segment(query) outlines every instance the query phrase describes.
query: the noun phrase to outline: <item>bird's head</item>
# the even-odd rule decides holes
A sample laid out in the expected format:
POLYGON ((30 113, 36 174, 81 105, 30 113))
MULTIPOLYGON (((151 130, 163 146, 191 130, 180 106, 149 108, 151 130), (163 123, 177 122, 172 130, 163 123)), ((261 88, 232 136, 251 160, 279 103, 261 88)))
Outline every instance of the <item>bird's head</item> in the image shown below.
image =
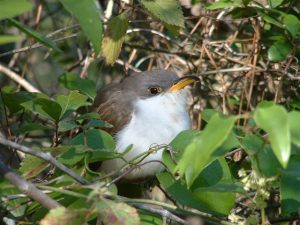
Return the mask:
POLYGON ((199 78, 195 76, 187 76, 179 78, 177 74, 173 72, 164 70, 153 70, 155 71, 143 72, 142 74, 138 73, 135 73, 125 79, 124 78, 123 87, 127 89, 127 91, 132 91, 136 95, 143 99, 165 94, 166 93, 173 93, 177 92, 181 90, 188 85, 199 81, 199 78))

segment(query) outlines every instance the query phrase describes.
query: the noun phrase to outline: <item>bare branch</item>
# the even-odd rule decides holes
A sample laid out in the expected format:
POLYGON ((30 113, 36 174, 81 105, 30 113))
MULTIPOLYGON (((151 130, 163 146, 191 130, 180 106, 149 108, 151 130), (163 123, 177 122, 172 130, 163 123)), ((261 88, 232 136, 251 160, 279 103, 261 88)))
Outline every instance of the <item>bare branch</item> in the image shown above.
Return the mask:
POLYGON ((19 84, 25 89, 30 92, 42 92, 33 86, 27 81, 19 75, 8 68, 0 64, 0 73, 2 73, 6 75, 11 79, 18 83, 19 84))
POLYGON ((55 166, 81 184, 89 184, 90 182, 85 179, 77 174, 72 170, 65 166, 59 162, 53 157, 50 154, 33 150, 33 149, 27 147, 14 142, 8 140, 0 136, 0 143, 6 146, 9 146, 27 154, 29 154, 35 156, 48 162, 55 166))
POLYGON ((35 185, 30 182, 27 181, 15 173, 9 168, 0 160, 0 174, 2 174, 6 180, 7 180, 12 184, 19 190, 25 194, 30 198, 38 202, 43 206, 48 209, 52 209, 57 207, 61 207, 61 205, 57 202, 41 191, 35 187, 35 185))
POLYGON ((150 212, 161 215, 164 218, 166 218, 176 222, 180 224, 188 224, 188 222, 165 209, 163 208, 149 205, 140 203, 131 203, 129 204, 137 208, 143 209, 150 212))

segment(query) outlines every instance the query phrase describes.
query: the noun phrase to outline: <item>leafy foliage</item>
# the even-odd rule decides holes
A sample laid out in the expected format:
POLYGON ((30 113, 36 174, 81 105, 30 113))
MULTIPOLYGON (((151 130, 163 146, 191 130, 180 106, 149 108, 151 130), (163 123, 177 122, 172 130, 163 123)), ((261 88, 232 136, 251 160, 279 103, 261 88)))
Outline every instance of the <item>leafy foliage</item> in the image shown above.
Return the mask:
POLYGON ((247 0, 235 1, 229 0, 209 1, 205 5, 203 1, 151 0, 140 0, 129 3, 113 1, 77 0, 41 1, 34 4, 24 0, 0 0, 0 89, 0 135, 38 152, 46 153, 78 175, 88 181, 88 185, 78 183, 64 171, 47 161, 29 154, 9 155, 11 149, 1 145, 0 158, 13 165, 15 172, 32 183, 62 206, 54 209, 47 209, 21 192, 1 176, 0 183, 0 223, 11 220, 18 223, 50 225, 55 224, 163 224, 167 222, 178 224, 194 218, 215 224, 274 224, 280 221, 292 223, 299 213, 300 203, 299 175, 300 165, 300 85, 299 81, 300 33, 300 3, 296 1, 280 0, 258 1, 247 0), (119 182, 127 171, 121 170, 104 175, 99 169, 101 162, 118 158, 126 163, 123 169, 134 167, 136 161, 143 160, 144 154, 134 161, 126 161, 124 155, 131 151, 131 145, 121 153, 115 151, 116 145, 114 138, 106 131, 113 126, 102 120, 92 105, 96 97, 96 89, 115 79, 119 80, 130 70, 146 70, 154 68, 165 68, 177 71, 180 75, 195 74, 201 78, 201 84, 195 87, 193 93, 194 99, 190 99, 194 129, 181 132, 162 149, 162 163, 165 168, 153 178, 164 193, 164 197, 157 200, 131 198, 140 194, 140 188, 127 187, 119 182), (24 81, 39 88, 43 93, 29 93, 24 86, 24 81), (14 164, 12 159, 20 157, 21 161, 14 164), (18 78, 12 78, 15 72, 18 78))
POLYGON ((94 0, 76 1, 78 0, 61 0, 61 2, 67 10, 75 16, 78 20, 82 29, 87 37, 91 42, 93 47, 96 54, 99 54, 101 46, 102 26, 102 24, 99 13, 97 9, 97 2, 94 0))
POLYGON ((157 0, 150 1, 146 0, 140 0, 141 3, 152 15, 168 25, 172 25, 180 27, 184 27, 184 19, 179 4, 177 0, 167 0, 163 1, 157 0))
POLYGON ((124 42, 127 29, 128 25, 127 18, 127 12, 125 12, 115 17, 110 20, 102 41, 103 49, 103 55, 105 58, 107 63, 112 64, 115 62, 118 57, 120 53, 123 42, 124 42))

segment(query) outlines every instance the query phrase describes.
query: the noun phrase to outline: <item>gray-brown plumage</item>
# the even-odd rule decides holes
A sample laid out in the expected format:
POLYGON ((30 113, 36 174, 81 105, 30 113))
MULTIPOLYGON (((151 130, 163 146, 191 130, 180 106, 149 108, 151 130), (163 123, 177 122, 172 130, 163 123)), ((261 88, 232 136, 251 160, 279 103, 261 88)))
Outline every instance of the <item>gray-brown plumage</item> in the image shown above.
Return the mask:
POLYGON ((102 120, 106 121, 114 126, 108 130, 109 133, 114 134, 120 130, 130 121, 133 108, 133 103, 134 99, 139 98, 147 98, 155 96, 148 89, 152 87, 162 88, 161 94, 162 93, 167 90, 178 78, 176 74, 172 72, 164 70, 153 70, 155 71, 150 71, 138 73, 134 73, 122 79, 120 83, 112 83, 108 85, 103 88, 98 92, 93 106, 94 110, 100 114, 102 120))
MULTIPOLYGON (((101 119, 108 122, 114 127, 107 131, 114 135, 116 142, 116 151, 120 153, 132 145, 131 150, 123 156, 128 161, 147 153, 150 147, 154 144, 169 144, 172 139, 180 132, 190 128, 190 121, 186 106, 187 100, 186 90, 181 90, 187 85, 199 80, 197 77, 191 76, 180 78, 173 72, 163 70, 135 73, 125 78, 118 84, 114 83, 107 86, 99 91, 94 104, 94 110, 100 114, 101 119)), ((149 162, 141 168, 137 168, 126 175, 126 179, 140 179, 151 176, 163 168, 157 161, 161 160, 162 149, 151 153, 142 159, 142 163, 149 162)), ((119 169, 124 165, 124 161, 120 159, 115 159, 104 161, 101 167, 103 172, 108 173, 119 169)))

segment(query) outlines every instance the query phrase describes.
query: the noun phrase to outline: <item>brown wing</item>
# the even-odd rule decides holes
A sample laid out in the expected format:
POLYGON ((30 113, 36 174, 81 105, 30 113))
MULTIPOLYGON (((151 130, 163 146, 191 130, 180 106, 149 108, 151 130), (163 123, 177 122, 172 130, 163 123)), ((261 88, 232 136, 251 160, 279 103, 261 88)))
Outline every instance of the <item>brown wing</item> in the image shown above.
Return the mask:
POLYGON ((131 102, 132 95, 126 91, 126 92, 121 89, 120 84, 110 84, 98 92, 93 106, 93 110, 99 113, 102 120, 106 121, 114 126, 106 130, 113 135, 123 128, 125 124, 129 122, 131 118, 133 108, 131 102))

